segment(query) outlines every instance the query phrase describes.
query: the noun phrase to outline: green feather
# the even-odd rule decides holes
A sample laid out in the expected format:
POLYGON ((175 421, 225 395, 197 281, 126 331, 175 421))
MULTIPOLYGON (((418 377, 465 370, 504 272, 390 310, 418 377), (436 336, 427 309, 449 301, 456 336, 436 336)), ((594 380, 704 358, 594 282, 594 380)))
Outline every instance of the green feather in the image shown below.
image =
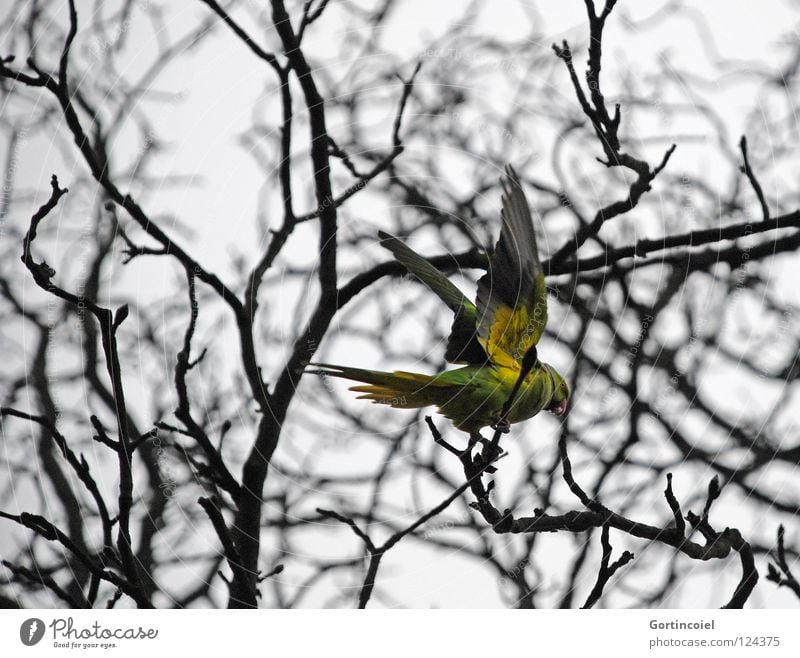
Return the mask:
POLYGON ((382 246, 392 252, 395 258, 442 299, 455 313, 446 351, 445 358, 448 362, 457 363, 484 364, 487 360, 487 356, 477 337, 477 313, 475 305, 467 299, 464 295, 444 274, 425 258, 418 254, 397 238, 382 231, 378 231, 382 246))

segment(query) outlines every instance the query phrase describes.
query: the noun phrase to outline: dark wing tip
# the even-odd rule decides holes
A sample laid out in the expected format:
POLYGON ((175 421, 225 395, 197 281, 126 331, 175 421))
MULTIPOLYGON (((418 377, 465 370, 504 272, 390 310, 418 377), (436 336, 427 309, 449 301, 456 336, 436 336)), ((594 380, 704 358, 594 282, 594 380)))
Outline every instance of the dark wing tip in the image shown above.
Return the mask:
POLYGON ((522 191, 522 185, 519 177, 512 165, 508 164, 505 167, 505 176, 502 180, 502 186, 507 195, 511 195, 512 191, 516 189, 522 191))
POLYGON ((514 182, 519 183, 519 178, 515 170, 509 162, 505 167, 506 176, 510 181, 514 182))
POLYGON ((397 259, 397 250, 400 248, 405 247, 405 244, 397 237, 382 230, 378 230, 378 235, 380 246, 392 252, 397 259))

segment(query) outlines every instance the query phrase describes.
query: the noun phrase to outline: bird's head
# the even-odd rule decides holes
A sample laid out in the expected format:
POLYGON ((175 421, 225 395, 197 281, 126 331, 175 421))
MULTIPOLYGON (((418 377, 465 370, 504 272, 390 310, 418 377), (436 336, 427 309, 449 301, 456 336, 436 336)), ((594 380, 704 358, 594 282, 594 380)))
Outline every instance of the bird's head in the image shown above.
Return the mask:
POLYGON ((564 378, 553 368, 548 368, 552 377, 554 386, 554 392, 551 398, 550 404, 547 406, 547 410, 557 416, 562 416, 566 413, 568 406, 570 394, 570 389, 568 384, 564 378))

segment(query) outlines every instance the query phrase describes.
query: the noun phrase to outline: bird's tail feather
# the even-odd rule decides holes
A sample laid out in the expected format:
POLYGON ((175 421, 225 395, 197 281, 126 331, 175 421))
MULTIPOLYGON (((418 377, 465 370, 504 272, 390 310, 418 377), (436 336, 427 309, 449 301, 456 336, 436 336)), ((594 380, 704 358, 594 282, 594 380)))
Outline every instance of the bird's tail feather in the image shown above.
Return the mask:
POLYGON ((376 403, 398 408, 418 408, 439 403, 443 396, 447 398, 446 386, 436 380, 436 376, 402 371, 386 372, 317 363, 310 363, 313 368, 305 371, 309 373, 346 379, 362 383, 349 389, 361 393, 358 399, 367 399, 376 403))

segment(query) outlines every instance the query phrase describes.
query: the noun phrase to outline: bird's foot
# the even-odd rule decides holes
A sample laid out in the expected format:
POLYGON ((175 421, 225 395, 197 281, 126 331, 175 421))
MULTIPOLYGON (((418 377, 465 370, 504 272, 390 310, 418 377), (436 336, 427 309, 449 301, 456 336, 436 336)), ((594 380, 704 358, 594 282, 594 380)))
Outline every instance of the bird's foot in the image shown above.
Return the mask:
MULTIPOLYGON (((496 461, 504 454, 504 450, 498 445, 491 442, 487 442, 482 450, 481 457, 484 463, 492 463, 496 461)), ((487 470, 487 472, 493 472, 487 470)))
POLYGON ((493 430, 501 432, 502 434, 506 434, 510 432, 510 423, 506 419, 501 417, 494 423, 490 426, 493 430))

